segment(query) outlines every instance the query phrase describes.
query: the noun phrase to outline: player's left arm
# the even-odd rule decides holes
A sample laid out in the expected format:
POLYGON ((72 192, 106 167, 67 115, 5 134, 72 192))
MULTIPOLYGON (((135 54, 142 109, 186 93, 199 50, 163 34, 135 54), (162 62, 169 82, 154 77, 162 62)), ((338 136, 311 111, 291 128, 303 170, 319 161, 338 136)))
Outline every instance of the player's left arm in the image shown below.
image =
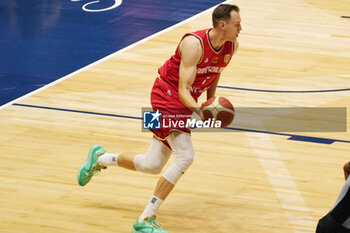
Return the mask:
POLYGON ((179 71, 179 81, 178 92, 180 101, 188 108, 196 112, 200 116, 202 117, 200 106, 196 101, 191 94, 191 87, 195 80, 196 76, 197 69, 197 65, 203 53, 201 43, 196 37, 192 36, 187 36, 181 41, 180 45, 181 59, 179 71))
MULTIPOLYGON (((215 81, 207 91, 207 100, 210 99, 210 98, 215 96, 216 91, 217 87, 220 77, 220 74, 216 79, 215 81)), ((239 46, 239 44, 237 40, 234 43, 234 49, 233 54, 235 54, 239 46)))
POLYGON ((208 88, 207 93, 207 100, 210 99, 210 98, 215 96, 216 91, 217 87, 220 77, 220 74, 216 79, 214 83, 209 87, 211 88, 208 88))

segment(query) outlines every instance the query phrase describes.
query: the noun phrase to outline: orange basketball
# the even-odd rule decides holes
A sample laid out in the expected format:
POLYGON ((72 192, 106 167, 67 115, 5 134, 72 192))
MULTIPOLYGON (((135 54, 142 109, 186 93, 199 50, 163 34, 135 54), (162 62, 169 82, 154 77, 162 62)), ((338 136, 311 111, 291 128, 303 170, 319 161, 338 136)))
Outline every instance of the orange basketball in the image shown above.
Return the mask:
POLYGON ((204 120, 206 120, 210 118, 221 121, 221 127, 225 127, 231 124, 232 120, 233 122, 235 112, 234 107, 231 102, 227 99, 223 97, 213 97, 204 102, 201 106, 204 118, 204 120))

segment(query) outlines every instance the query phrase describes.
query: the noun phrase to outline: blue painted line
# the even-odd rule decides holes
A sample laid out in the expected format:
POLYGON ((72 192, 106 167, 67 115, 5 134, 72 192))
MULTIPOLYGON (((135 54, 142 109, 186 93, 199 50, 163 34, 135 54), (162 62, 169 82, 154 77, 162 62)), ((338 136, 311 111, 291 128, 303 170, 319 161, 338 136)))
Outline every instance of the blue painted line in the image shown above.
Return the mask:
POLYGON ((303 136, 294 135, 287 139, 290 140, 300 141, 309 142, 318 143, 327 144, 331 144, 335 142, 337 140, 332 139, 320 138, 304 136, 303 136))
POLYGON ((142 118, 141 117, 137 117, 121 115, 113 114, 101 113, 85 111, 75 110, 58 108, 41 106, 34 105, 20 104, 15 103, 13 105, 25 107, 29 107, 42 109, 53 110, 69 112, 79 113, 95 115, 106 116, 122 118, 133 119, 142 120, 142 118))
POLYGON ((341 18, 350 18, 350 16, 341 16, 341 18))
MULTIPOLYGON (((239 131, 251 132, 268 134, 284 136, 289 136, 288 140, 302 141, 307 142, 318 143, 327 144, 331 144, 335 142, 350 143, 350 141, 345 140, 333 139, 314 137, 305 136, 274 132, 257 130, 246 129, 240 128, 227 127, 224 129, 239 131)), ((59 108, 50 107, 33 105, 15 103, 14 105, 16 106, 29 107, 41 109, 53 110, 69 112, 78 113, 89 114, 93 115, 106 116, 122 118, 131 119, 142 120, 142 117, 138 117, 121 115, 113 114, 101 113, 86 111, 75 110, 59 108)))
POLYGON ((243 88, 227 86, 223 86, 219 85, 218 88, 229 89, 246 91, 261 92, 278 93, 315 93, 332 92, 337 92, 346 91, 350 91, 350 88, 337 89, 323 90, 313 90, 297 91, 293 91, 277 90, 273 90, 255 89, 243 88))

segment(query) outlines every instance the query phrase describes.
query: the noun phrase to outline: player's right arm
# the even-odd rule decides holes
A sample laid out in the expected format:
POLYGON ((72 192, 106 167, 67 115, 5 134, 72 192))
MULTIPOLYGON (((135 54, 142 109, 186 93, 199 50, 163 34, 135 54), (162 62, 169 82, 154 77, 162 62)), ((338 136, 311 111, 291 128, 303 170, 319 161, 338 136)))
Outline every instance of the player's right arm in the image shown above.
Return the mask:
POLYGON ((345 163, 343 167, 345 179, 346 181, 349 176, 350 172, 350 161, 348 162, 346 164, 345 163))
POLYGON ((200 117, 201 115, 200 106, 194 99, 191 94, 191 87, 195 79, 197 71, 197 64, 200 60, 203 52, 201 43, 196 37, 192 36, 187 36, 181 41, 179 49, 180 49, 181 59, 179 73, 179 97, 181 102, 188 108, 196 112, 200 117))

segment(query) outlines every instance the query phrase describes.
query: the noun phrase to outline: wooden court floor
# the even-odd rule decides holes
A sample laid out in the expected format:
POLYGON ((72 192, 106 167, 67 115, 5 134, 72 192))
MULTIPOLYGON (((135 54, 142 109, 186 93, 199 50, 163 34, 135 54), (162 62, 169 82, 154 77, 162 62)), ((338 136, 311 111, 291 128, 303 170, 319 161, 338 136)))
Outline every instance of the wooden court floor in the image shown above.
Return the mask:
MULTIPOLYGON (((210 27, 211 10, 196 17, 92 66, 57 84, 30 96, 0 111, 0 232, 11 233, 131 232, 132 224, 142 211, 152 193, 159 176, 146 175, 113 167, 104 171, 85 187, 78 186, 76 179, 77 171, 84 160, 91 145, 100 144, 109 152, 133 151, 143 153, 147 150, 152 134, 141 131, 141 120, 89 114, 91 112, 141 117, 141 107, 150 107, 149 94, 158 68, 174 51, 178 41, 185 32, 210 27), (43 106, 47 108, 26 107, 22 105, 43 106)), ((298 132, 297 135, 327 138, 342 140, 327 144, 288 140, 286 136, 273 134, 239 131, 192 134, 196 155, 194 163, 159 210, 158 218, 166 230, 173 233, 233 232, 238 233, 273 233, 313 233, 318 219, 328 212, 334 203, 344 183, 342 165, 350 159, 349 132, 298 132)), ((340 17, 350 13, 350 1, 340 0, 331 4, 324 0, 286 0, 248 1, 238 0, 233 2, 240 6, 243 30, 239 38, 240 49, 222 75, 219 85, 259 90, 310 91, 350 88, 350 19, 340 17)), ((236 107, 345 107, 350 108, 350 91, 301 93, 265 92, 218 88, 217 95, 228 97, 236 107)))

